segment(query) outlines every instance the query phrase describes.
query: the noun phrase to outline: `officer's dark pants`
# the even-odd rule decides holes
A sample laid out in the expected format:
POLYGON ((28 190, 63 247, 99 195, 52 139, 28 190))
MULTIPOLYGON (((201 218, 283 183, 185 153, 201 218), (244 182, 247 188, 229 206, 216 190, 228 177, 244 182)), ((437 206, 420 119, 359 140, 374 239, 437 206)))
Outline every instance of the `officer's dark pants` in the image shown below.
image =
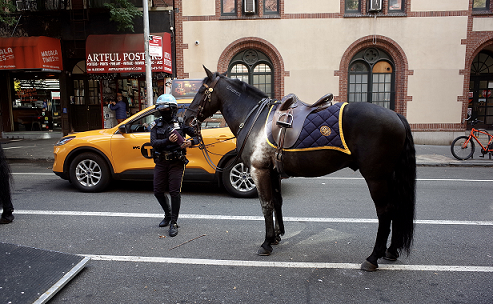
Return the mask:
POLYGON ((156 163, 154 170, 154 194, 164 211, 166 217, 171 216, 171 221, 176 222, 178 218, 181 201, 181 195, 180 195, 183 176, 185 165, 181 160, 173 160, 171 161, 161 161, 156 163), (171 200, 171 211, 165 194, 169 192, 171 200))
POLYGON ((5 157, 3 150, 0 145, 0 204, 3 209, 2 217, 9 220, 13 219, 12 213, 14 210, 11 198, 11 191, 10 186, 11 177, 10 168, 5 157))

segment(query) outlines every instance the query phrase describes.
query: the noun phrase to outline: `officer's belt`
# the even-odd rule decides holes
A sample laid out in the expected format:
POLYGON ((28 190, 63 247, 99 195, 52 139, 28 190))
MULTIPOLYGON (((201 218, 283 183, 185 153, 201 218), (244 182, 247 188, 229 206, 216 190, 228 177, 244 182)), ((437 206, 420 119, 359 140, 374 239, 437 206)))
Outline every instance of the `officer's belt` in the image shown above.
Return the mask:
POLYGON ((160 154, 159 159, 169 161, 175 160, 179 159, 179 158, 183 153, 180 151, 164 151, 160 154))

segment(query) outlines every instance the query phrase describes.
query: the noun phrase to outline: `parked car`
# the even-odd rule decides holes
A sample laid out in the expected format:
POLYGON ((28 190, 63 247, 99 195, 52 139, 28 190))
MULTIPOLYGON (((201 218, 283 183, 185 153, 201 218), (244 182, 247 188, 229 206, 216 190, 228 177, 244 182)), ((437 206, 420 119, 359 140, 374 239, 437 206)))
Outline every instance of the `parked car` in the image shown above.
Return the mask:
MULTIPOLYGON (((99 192, 104 190, 112 180, 152 180, 153 176, 154 163, 152 157, 152 147, 150 143, 150 130, 149 125, 159 117, 159 112, 152 106, 133 115, 114 128, 90 131, 71 134, 60 139, 54 147, 55 160, 53 167, 53 172, 62 178, 68 180, 81 191, 88 192, 99 192)), ((189 161, 185 171, 184 182, 211 182, 223 187, 232 195, 236 197, 252 197, 257 195, 257 191, 248 169, 239 159, 233 166, 228 166, 236 159, 236 140, 224 120, 221 114, 217 113, 202 124, 202 136, 213 163, 220 167, 229 167, 223 172, 217 171, 208 163, 201 150, 197 147, 187 148, 187 157, 189 161)), ((183 115, 190 100, 182 101, 178 100, 179 106, 179 115, 183 115)))

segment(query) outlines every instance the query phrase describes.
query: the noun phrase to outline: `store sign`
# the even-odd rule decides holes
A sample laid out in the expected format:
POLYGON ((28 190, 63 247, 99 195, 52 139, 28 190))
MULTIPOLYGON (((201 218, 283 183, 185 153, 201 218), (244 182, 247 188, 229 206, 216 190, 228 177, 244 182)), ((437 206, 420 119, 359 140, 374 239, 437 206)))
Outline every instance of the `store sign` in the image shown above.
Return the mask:
MULTIPOLYGON (((90 35, 86 41, 86 67, 87 73, 145 73, 145 67, 144 35, 140 34, 126 34, 124 35, 90 35)), ((158 37, 153 44, 153 51, 151 54, 151 68, 152 72, 161 72, 172 73, 171 40, 169 33, 152 34, 152 37, 158 37), (161 47, 158 45, 160 40, 161 47)))
POLYGON ((40 69, 46 71, 59 71, 63 70, 60 40, 53 38, 40 36, 38 37, 22 37, 0 38, 0 70, 36 70, 40 69))

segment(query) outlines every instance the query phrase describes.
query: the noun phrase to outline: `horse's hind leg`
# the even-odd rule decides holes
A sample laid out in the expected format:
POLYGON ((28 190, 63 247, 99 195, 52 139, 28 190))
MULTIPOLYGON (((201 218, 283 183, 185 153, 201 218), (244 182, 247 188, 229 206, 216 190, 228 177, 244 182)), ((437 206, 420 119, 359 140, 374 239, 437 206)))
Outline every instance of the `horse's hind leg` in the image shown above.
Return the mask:
POLYGON ((402 248, 402 239, 398 236, 397 231, 399 231, 399 229, 395 226, 397 225, 396 220, 392 221, 392 234, 391 243, 389 247, 386 251, 385 254, 384 259, 391 261, 396 261, 399 256, 399 252, 398 248, 402 248))
POLYGON ((389 204, 391 195, 388 181, 383 180, 371 181, 367 180, 368 185, 373 200, 375 204, 379 223, 378 228, 377 235, 373 251, 371 254, 362 265, 360 269, 367 271, 375 271, 378 267, 378 259, 385 256, 387 242, 390 232, 392 217, 391 215, 392 211, 389 204))

